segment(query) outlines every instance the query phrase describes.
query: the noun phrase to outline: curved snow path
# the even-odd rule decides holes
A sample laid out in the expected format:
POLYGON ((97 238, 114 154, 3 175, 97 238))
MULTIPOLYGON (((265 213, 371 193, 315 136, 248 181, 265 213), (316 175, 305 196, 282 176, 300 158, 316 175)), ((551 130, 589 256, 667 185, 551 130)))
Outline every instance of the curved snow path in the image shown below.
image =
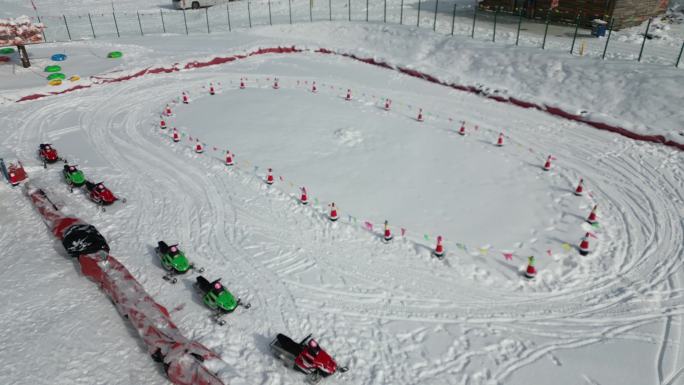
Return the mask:
MULTIPOLYGON (((312 209, 299 207, 290 196, 267 188, 250 173, 228 170, 210 157, 194 155, 190 149, 162 142, 154 128, 162 101, 179 97, 179 80, 197 85, 208 83, 216 74, 200 71, 190 73, 163 75, 11 107, 11 116, 2 117, 2 125, 13 128, 2 144, 15 150, 21 159, 33 159, 36 142, 70 139, 57 146, 94 179, 105 179, 110 187, 130 201, 100 214, 78 192, 70 196, 61 191, 63 203, 103 231, 116 253, 154 297, 171 309, 180 329, 216 351, 239 370, 252 373, 256 384, 286 384, 302 380, 299 374, 284 368, 268 355, 267 343, 277 331, 298 337, 313 331, 344 365, 349 359, 353 370, 329 383, 398 384, 435 383, 464 384, 507 384, 524 368, 554 354, 617 340, 640 341, 639 328, 655 324, 663 328, 652 368, 639 368, 656 374, 652 384, 677 384, 683 382, 681 340, 684 312, 682 267, 684 263, 684 173, 680 151, 660 146, 636 142, 558 119, 553 126, 518 128, 514 137, 525 146, 547 150, 562 159, 568 172, 585 178, 600 198, 605 234, 597 256, 568 258, 575 271, 561 288, 543 292, 523 284, 484 285, 454 262, 449 267, 428 257, 426 253, 400 241, 385 246, 364 231, 341 224, 332 224, 312 209), (160 238, 181 242, 197 265, 207 267, 206 277, 221 277, 235 294, 253 303, 250 310, 241 309, 228 318, 230 327, 215 327, 186 277, 173 287, 161 279, 162 272, 151 251, 160 238)), ((541 119, 541 112, 506 107, 504 117, 480 116, 481 121, 541 119)), ((57 169, 33 170, 47 185, 62 187, 57 169)), ((494 262, 462 261, 490 271, 494 262)), ((422 95, 403 95, 419 102, 422 95)), ((127 383, 114 377, 111 383, 127 383)))

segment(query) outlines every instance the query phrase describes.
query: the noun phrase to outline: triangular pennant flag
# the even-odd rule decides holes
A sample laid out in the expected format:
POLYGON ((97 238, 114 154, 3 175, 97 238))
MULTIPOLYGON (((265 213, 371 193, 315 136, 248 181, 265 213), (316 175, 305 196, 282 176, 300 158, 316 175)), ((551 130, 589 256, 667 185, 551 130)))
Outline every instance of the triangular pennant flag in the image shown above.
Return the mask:
POLYGON ((428 234, 424 234, 424 238, 426 241, 429 240, 429 235, 428 234))
POLYGON ((373 224, 367 221, 365 222, 364 223, 365 227, 370 231, 374 230, 373 229, 373 224))
POLYGON ((502 253, 505 259, 508 260, 512 260, 513 254, 514 253, 510 253, 504 252, 502 253))
POLYGON ((488 250, 490 249, 483 247, 482 246, 479 250, 480 254, 484 256, 486 256, 488 254, 488 250))
POLYGON ((563 243, 562 246, 562 248, 566 251, 567 251, 571 250, 572 246, 567 243, 563 243))

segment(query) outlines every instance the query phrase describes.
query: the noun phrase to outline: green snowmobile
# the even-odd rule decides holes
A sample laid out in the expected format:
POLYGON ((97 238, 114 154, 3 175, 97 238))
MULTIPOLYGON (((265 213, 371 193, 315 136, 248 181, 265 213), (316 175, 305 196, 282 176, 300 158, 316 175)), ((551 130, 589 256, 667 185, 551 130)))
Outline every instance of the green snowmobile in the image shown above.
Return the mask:
POLYGON ((78 169, 76 165, 72 165, 64 164, 63 174, 66 182, 69 186, 71 191, 75 187, 80 187, 84 185, 86 181, 84 174, 81 170, 78 169))
POLYGON ((248 310, 252 305, 248 303, 242 303, 241 299, 236 299, 220 282, 220 278, 212 282, 210 282, 201 275, 196 278, 196 287, 202 296, 204 303, 211 309, 216 311, 213 319, 220 325, 224 325, 226 321, 220 318, 225 314, 232 313, 238 306, 242 306, 248 310))
MULTIPOLYGON (((158 246, 155 250, 160 260, 162 265, 168 272, 163 278, 172 283, 176 283, 178 279, 173 276, 184 274, 193 269, 195 269, 194 265, 189 262, 183 251, 179 249, 177 244, 168 246, 164 241, 159 241, 158 246)), ((204 268, 198 269, 199 273, 204 272, 204 268)))

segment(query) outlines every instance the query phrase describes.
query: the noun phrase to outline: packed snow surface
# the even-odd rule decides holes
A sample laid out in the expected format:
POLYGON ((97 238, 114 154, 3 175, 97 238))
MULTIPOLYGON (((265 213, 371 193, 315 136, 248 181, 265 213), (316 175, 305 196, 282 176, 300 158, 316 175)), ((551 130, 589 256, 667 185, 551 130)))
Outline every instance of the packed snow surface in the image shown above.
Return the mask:
MULTIPOLYGON (((169 311, 183 333, 214 350, 252 384, 301 384, 304 376, 281 365, 268 351, 268 343, 279 331, 300 339, 311 332, 349 372, 324 380, 330 384, 627 384, 684 384, 682 341, 684 306, 684 167, 680 150, 639 142, 536 111, 491 101, 342 57, 312 53, 255 56, 221 65, 103 84, 101 78, 115 79, 148 67, 202 60, 281 45, 331 46, 418 67, 441 77, 489 84, 540 98, 575 105, 589 88, 614 87, 607 107, 588 101, 581 106, 606 118, 671 135, 683 120, 674 99, 682 76, 673 68, 622 66, 624 81, 609 83, 608 76, 619 72, 605 64, 585 77, 588 62, 523 50, 496 53, 473 42, 445 41, 424 31, 362 25, 314 25, 258 29, 229 35, 143 38, 69 43, 31 48, 38 70, 58 51, 70 55, 62 67, 94 87, 30 102, 14 103, 20 96, 69 88, 47 88, 39 71, 2 72, 5 102, 0 111, 0 152, 23 160, 34 184, 44 187, 62 209, 94 225, 107 237, 113 253, 169 311), (228 326, 217 326, 192 287, 192 274, 169 285, 153 251, 157 241, 177 242, 208 278, 220 278, 235 294, 253 305, 227 316, 228 326), (44 169, 36 158, 37 145, 50 141, 70 163, 77 163, 89 179, 103 182, 128 202, 100 210, 80 191, 68 192, 58 164, 44 169), (529 255, 536 255, 539 274, 533 282, 520 277, 529 255), (437 235, 443 235, 448 253, 443 261, 430 256, 437 235), (591 232, 591 255, 581 258, 576 248, 584 233, 591 232), (395 237, 388 245, 380 241, 383 220, 388 220, 395 237), (595 203, 599 208, 599 226, 590 226, 584 220, 595 203), (326 216, 329 202, 337 203, 341 219, 332 224, 326 216), (160 115, 167 104, 173 110, 166 130, 159 129, 160 115), (127 53, 120 63, 102 58, 114 48, 127 53), (297 202, 299 186, 309 191, 309 206, 297 202), (584 178, 586 193, 579 198, 572 193, 579 179, 584 178), (236 166, 224 166, 225 150, 235 153, 236 166), (270 188, 262 180, 271 167, 277 180, 270 188), (629 92, 640 95, 641 110, 633 110, 629 92), (551 172, 540 169, 549 154, 554 157, 551 172), (515 63, 521 71, 501 70, 501 63, 515 63), (173 126, 183 136, 178 144, 170 139, 173 126), (504 132, 504 147, 493 146, 500 132, 504 132), (203 155, 193 151, 198 140, 206 146, 203 155), (183 90, 190 95, 190 105, 180 103, 183 90), (386 97, 393 101, 389 112, 382 108, 386 97), (464 120, 467 136, 456 134, 464 120), (640 79, 639 91, 628 79, 640 79), (219 94, 208 95, 210 82, 219 94), (425 121, 415 120, 422 107, 425 121), (560 90, 560 77, 570 85, 560 90), (348 88, 353 100, 344 100, 348 88)), ((166 384, 162 369, 149 358, 126 323, 94 285, 83 277, 50 235, 20 189, 0 185, 0 240, 3 290, 0 321, 1 384, 166 384)))

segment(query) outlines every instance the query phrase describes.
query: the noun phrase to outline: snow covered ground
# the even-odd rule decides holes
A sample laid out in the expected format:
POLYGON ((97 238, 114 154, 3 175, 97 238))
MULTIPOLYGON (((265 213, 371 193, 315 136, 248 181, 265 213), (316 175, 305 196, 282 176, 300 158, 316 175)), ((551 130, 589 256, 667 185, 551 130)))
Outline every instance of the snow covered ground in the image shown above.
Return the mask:
MULTIPOLYGON (((286 55, 261 55, 207 68, 144 76, 124 82, 102 83, 102 78, 116 78, 150 67, 185 63, 275 46, 328 47, 423 70, 445 80, 486 87, 527 99, 561 106, 644 132, 678 137, 683 121, 680 105, 682 74, 673 68, 576 58, 524 48, 507 49, 400 27, 341 23, 316 23, 201 36, 140 37, 31 46, 35 68, 0 67, 4 101, 0 109, 0 152, 23 159, 35 184, 45 187, 64 209, 97 226, 109 240, 112 252, 171 313, 183 332, 214 349, 253 384, 299 384, 303 376, 282 366, 268 354, 268 342, 279 331, 298 337, 313 332, 350 372, 325 381, 331 384, 516 384, 544 383, 567 384, 684 384, 682 341, 684 309, 684 165, 680 150, 639 142, 533 110, 500 103, 341 57, 310 52, 286 55), (221 277, 236 294, 254 305, 229 316, 225 328, 211 322, 188 277, 171 286, 151 250, 160 239, 179 243, 209 278, 221 277), (93 179, 102 181, 129 201, 100 213, 81 191, 68 193, 57 165, 44 170, 35 158, 36 146, 49 141, 93 179), (48 88, 40 70, 57 51, 69 54, 63 72, 83 76, 80 82, 48 88), (175 115, 166 121, 185 135, 177 145, 158 127, 160 110, 170 103, 175 115), (63 89, 78 84, 93 85, 90 89, 14 104, 20 96, 63 89), (532 283, 519 278, 528 255, 536 255, 540 274, 532 283), (580 257, 575 247, 586 230, 596 233, 590 257, 580 257), (437 235, 444 235, 448 252, 443 262, 429 256, 437 235), (385 246, 378 237, 383 220, 388 219, 397 239, 385 246), (591 228, 583 220, 594 203, 599 205, 600 226, 591 228), (313 205, 304 208, 295 200, 298 186, 307 186, 313 205), (343 217, 334 225, 325 218, 328 203, 335 201, 343 217), (591 195, 576 198, 571 191, 582 176, 591 195), (612 90, 602 105, 585 99, 587 93, 612 90), (221 163, 227 148, 236 154, 237 167, 229 169, 221 163), (267 188, 262 180, 268 167, 273 167, 277 183, 267 188), (194 154, 190 136, 207 144, 206 154, 194 154), (103 57, 114 48, 125 52, 120 63, 103 57), (550 153, 557 158, 550 173, 539 168, 550 153), (500 130, 506 135, 504 148, 492 146, 500 130), (182 90, 190 93, 191 105, 178 105, 182 90), (216 97, 206 93, 210 81, 220 88, 216 97), (385 97, 394 100, 391 111, 381 109, 385 97), (463 119, 469 135, 455 134, 463 119), (414 121, 420 107, 426 113, 424 122, 414 121), (246 78, 247 90, 238 90, 239 78, 246 78), (270 87, 277 75, 281 89, 270 87), (349 87, 354 100, 343 100, 349 87), (309 92, 314 80, 320 92, 309 92)), ((3 291, 0 321, 0 359, 9 370, 0 372, 1 384, 165 384, 163 372, 142 350, 133 331, 89 281, 79 275, 18 188, 0 185, 0 239, 3 291)))

